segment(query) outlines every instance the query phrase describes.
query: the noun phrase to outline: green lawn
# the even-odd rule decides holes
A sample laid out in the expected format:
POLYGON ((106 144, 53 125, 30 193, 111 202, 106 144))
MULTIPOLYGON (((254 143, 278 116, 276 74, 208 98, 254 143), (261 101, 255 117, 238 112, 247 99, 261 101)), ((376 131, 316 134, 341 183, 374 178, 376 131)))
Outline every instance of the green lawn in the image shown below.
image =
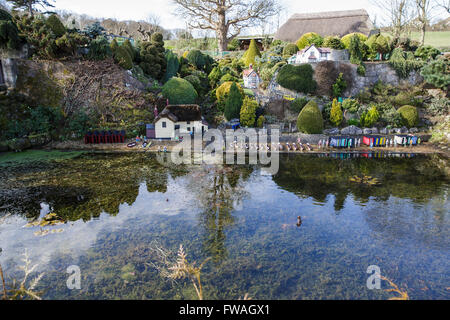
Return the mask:
MULTIPOLYGON (((444 51, 450 51, 450 31, 430 31, 425 33, 425 43, 426 45, 430 45, 444 51)), ((420 32, 412 32, 411 35, 411 39, 419 41, 420 39, 420 32)))

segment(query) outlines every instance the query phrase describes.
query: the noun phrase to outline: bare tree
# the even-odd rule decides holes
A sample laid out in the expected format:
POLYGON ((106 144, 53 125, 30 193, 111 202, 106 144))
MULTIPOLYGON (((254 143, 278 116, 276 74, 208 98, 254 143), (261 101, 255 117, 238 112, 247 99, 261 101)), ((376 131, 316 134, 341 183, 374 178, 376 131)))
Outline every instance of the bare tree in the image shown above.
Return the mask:
POLYGON ((447 11, 446 12, 450 14, 450 0, 436 0, 436 2, 437 6, 443 8, 443 9, 447 11))
POLYGON ((409 26, 414 16, 414 10, 411 0, 372 0, 372 3, 384 11, 387 12, 385 20, 387 23, 394 37, 399 37, 409 30, 409 26))
POLYGON ((278 4, 277 0, 250 0, 246 1, 242 0, 173 0, 178 6, 177 14, 184 18, 191 28, 205 30, 211 30, 215 31, 218 42, 219 50, 223 51, 227 50, 227 45, 229 41, 238 35, 243 28, 254 27, 259 23, 276 14, 278 10, 278 4))
POLYGON ((415 0, 416 8, 416 20, 419 26, 419 29, 421 33, 421 38, 420 42, 423 46, 425 42, 425 38, 426 28, 429 24, 431 19, 431 11, 433 10, 434 6, 432 6, 432 1, 430 0, 415 0))

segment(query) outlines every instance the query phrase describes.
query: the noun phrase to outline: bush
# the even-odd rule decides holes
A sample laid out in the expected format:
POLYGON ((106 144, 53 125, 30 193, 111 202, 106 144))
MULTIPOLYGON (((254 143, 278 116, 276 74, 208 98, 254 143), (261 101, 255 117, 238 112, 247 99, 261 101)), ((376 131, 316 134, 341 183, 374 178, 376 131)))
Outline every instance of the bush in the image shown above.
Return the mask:
POLYGON ((220 78, 220 79, 219 83, 221 84, 225 82, 238 82, 239 80, 239 79, 228 73, 224 75, 220 78))
POLYGON ((351 39, 354 35, 358 35, 357 36, 361 42, 365 43, 368 39, 367 36, 361 33, 351 33, 346 35, 341 38, 341 41, 344 47, 344 48, 348 49, 350 46, 351 39))
POLYGON ((450 100, 446 98, 433 98, 433 99, 430 104, 426 106, 428 111, 433 115, 445 115, 450 114, 450 100))
POLYGON ((240 116, 241 107, 243 103, 243 97, 240 92, 236 84, 237 83, 232 83, 227 99, 226 97, 224 112, 225 118, 228 120, 239 118, 240 116))
POLYGON ((409 128, 417 126, 419 122, 419 114, 417 108, 413 106, 407 105, 406 105, 397 110, 398 112, 401 116, 403 120, 403 124, 409 128))
POLYGON ((295 114, 299 114, 307 103, 308 103, 308 99, 301 97, 302 98, 297 98, 294 100, 292 102, 289 106, 291 111, 295 113, 295 114))
POLYGON ((162 95, 167 99, 168 99, 170 104, 192 104, 196 102, 198 95, 195 89, 192 84, 188 81, 184 79, 174 77, 167 81, 164 85, 162 89, 162 95))
POLYGON ((313 44, 314 44, 318 47, 322 46, 324 40, 323 37, 316 33, 312 32, 308 33, 306 33, 301 36, 297 41, 296 43, 299 50, 303 49, 313 44))
POLYGON ((46 21, 46 25, 49 27, 56 37, 61 37, 66 33, 66 29, 62 23, 57 16, 58 15, 53 14, 49 16, 49 17, 46 21))
POLYGON ((346 110, 351 113, 357 113, 357 110, 358 112, 360 106, 358 101, 354 99, 345 99, 342 104, 342 107, 346 110))
POLYGON ((334 99, 332 105, 332 107, 330 113, 330 122, 334 124, 335 126, 339 126, 342 123, 343 119, 343 114, 341 106, 341 103, 338 102, 337 99, 334 99))
POLYGON ((357 68, 357 74, 361 76, 365 76, 366 72, 366 69, 363 63, 360 63, 357 68))
POLYGON ((311 93, 315 91, 317 85, 313 78, 314 71, 311 65, 307 64, 296 66, 288 64, 282 67, 279 72, 277 76, 277 81, 282 87, 300 92, 307 93, 311 93))
POLYGON ((347 83, 343 77, 343 73, 340 73, 336 81, 332 86, 332 89, 333 97, 337 98, 341 97, 343 93, 346 89, 347 87, 347 83))
POLYGON ((123 68, 127 70, 131 70, 133 66, 133 62, 131 57, 128 51, 125 47, 121 46, 120 46, 115 50, 114 54, 114 58, 115 62, 123 68))
POLYGON ((21 42, 21 41, 17 27, 14 23, 14 22, 6 20, 0 20, 0 47, 2 48, 13 49, 19 49, 21 42))
POLYGON ((112 51, 111 50, 110 45, 107 39, 103 37, 99 37, 91 41, 89 53, 88 55, 88 59, 95 60, 103 60, 111 56, 112 55, 112 51))
POLYGON ((396 106, 400 106, 409 105, 415 104, 415 100, 413 95, 412 95, 407 92, 403 91, 399 93, 394 97, 393 97, 392 101, 396 106))
POLYGON ((349 126, 353 126, 351 125, 358 127, 360 126, 360 121, 357 119, 350 119, 347 121, 347 125, 349 126))
POLYGON ((292 43, 290 43, 286 45, 283 50, 283 56, 288 57, 290 57, 298 52, 299 50, 296 44, 292 43))
POLYGON ((13 18, 10 13, 5 10, 1 9, 0 10, 0 20, 12 21, 13 18))
POLYGON ((201 86, 201 82, 199 78, 200 77, 198 77, 194 75, 188 75, 190 76, 186 76, 184 79, 188 81, 192 84, 194 88, 197 92, 198 93, 202 90, 201 86))
POLYGON ((257 101, 251 98, 247 97, 245 97, 243 103, 240 113, 240 122, 241 126, 248 127, 252 127, 255 125, 256 111, 258 107, 258 105, 257 101))
POLYGON ((420 74, 424 77, 425 81, 435 86, 444 90, 448 89, 450 85, 450 58, 441 58, 430 62, 423 67, 420 74))
POLYGON ((245 66, 249 66, 251 64, 255 65, 255 58, 257 57, 261 57, 261 54, 256 44, 256 42, 253 38, 251 41, 248 49, 244 54, 242 58, 242 60, 245 65, 245 66))
POLYGON ((237 38, 233 38, 228 44, 227 46, 227 50, 230 51, 236 51, 239 47, 239 40, 237 38))
MULTIPOLYGON (((220 86, 217 88, 216 92, 216 96, 218 101, 225 101, 230 91, 231 85, 232 87, 233 82, 229 81, 231 82, 225 82, 220 86)), ((244 92, 242 88, 239 84, 236 84, 242 96, 244 96, 244 92)))
POLYGON ((258 117, 257 122, 257 126, 258 128, 262 128, 265 122, 265 117, 262 115, 258 117))
POLYGON ((297 120, 297 127, 300 132, 311 134, 317 134, 322 133, 323 129, 323 120, 322 115, 318 106, 315 101, 312 100, 308 102, 300 113, 297 120))
POLYGON ((206 64, 206 62, 205 55, 199 50, 192 50, 187 54, 186 58, 189 63, 199 70, 203 70, 206 64))
POLYGON ((441 52, 437 49, 431 46, 421 46, 415 51, 414 55, 417 57, 418 57, 424 61, 429 61, 435 59, 441 52))
POLYGON ((345 48, 340 38, 336 36, 329 36, 325 38, 323 43, 323 47, 339 50, 345 49, 345 48))
POLYGON ((407 78, 412 70, 416 70, 420 69, 423 64, 421 61, 417 61, 412 53, 403 51, 401 48, 395 48, 392 52, 391 56, 389 60, 389 64, 393 67, 397 74, 401 78, 407 78))
POLYGON ((376 106, 372 106, 369 110, 363 113, 360 118, 360 122, 361 126, 366 127, 371 127, 379 120, 380 116, 376 106))
POLYGON ((167 50, 165 54, 166 62, 167 60, 167 65, 165 74, 163 78, 163 82, 166 82, 173 77, 177 75, 179 67, 179 61, 178 56, 171 51, 172 50, 167 50))

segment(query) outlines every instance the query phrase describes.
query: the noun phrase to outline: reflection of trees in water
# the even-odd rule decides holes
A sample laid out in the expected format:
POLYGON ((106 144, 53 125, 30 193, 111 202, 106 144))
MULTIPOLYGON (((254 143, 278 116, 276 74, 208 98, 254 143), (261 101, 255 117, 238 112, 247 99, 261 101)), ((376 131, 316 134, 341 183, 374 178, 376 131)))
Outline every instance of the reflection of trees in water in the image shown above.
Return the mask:
POLYGON ((450 180, 439 167, 435 165, 433 157, 418 157, 411 159, 398 158, 372 159, 358 158, 350 160, 345 160, 326 158, 319 158, 315 156, 295 156, 282 158, 278 174, 274 176, 274 181, 281 187, 296 194, 301 197, 311 197, 318 202, 325 203, 327 196, 331 194, 335 196, 335 211, 341 210, 349 194, 353 194, 354 198, 361 203, 367 203, 372 196, 378 201, 386 201, 392 196, 409 199, 417 203, 423 203, 439 193, 450 180), (380 181, 380 185, 370 185, 351 182, 350 178, 356 176, 370 176, 376 178, 380 181))
MULTIPOLYGON (((28 218, 37 217, 41 208, 40 203, 44 202, 49 204, 52 211, 67 220, 74 221, 80 219, 89 220, 93 217, 99 217, 102 211, 115 216, 119 211, 119 206, 124 203, 130 204, 134 203, 138 195, 140 184, 145 181, 149 192, 165 192, 167 188, 167 176, 168 172, 174 177, 184 174, 183 169, 165 168, 158 164, 152 155, 140 154, 99 154, 89 155, 55 164, 47 165, 43 164, 35 170, 29 171, 24 175, 19 172, 12 172, 8 178, 15 184, 15 192, 8 192, 0 190, 0 208, 5 203, 14 203, 14 212, 26 213, 28 218)), ((1 186, 7 191, 7 184, 1 186)))
POLYGON ((242 200, 246 193, 243 188, 243 184, 248 178, 253 170, 249 167, 237 166, 231 167, 227 166, 221 167, 218 166, 214 167, 204 167, 201 171, 191 174, 192 180, 190 187, 196 194, 201 206, 204 210, 200 215, 200 223, 204 229, 204 246, 205 250, 213 259, 216 263, 220 263, 227 255, 225 244, 226 237, 225 232, 227 227, 233 224, 235 220, 231 213, 242 200))
POLYGON ((366 220, 369 227, 385 240, 406 239, 441 248, 450 244, 448 240, 449 227, 448 214, 450 205, 448 201, 448 187, 449 179, 435 161, 440 159, 433 157, 419 157, 411 159, 389 158, 380 160, 359 158, 350 160, 344 160, 324 158, 317 158, 313 156, 297 156, 280 162, 280 171, 273 179, 279 186, 302 197, 311 197, 319 202, 325 202, 328 195, 334 195, 334 207, 337 212, 344 208, 345 201, 351 193, 354 199, 361 203, 367 203, 372 197, 376 207, 364 211, 366 220), (356 176, 371 176, 379 179, 380 185, 373 185, 351 182, 349 177, 356 176), (411 202, 399 201, 397 204, 396 199, 407 199, 411 202))

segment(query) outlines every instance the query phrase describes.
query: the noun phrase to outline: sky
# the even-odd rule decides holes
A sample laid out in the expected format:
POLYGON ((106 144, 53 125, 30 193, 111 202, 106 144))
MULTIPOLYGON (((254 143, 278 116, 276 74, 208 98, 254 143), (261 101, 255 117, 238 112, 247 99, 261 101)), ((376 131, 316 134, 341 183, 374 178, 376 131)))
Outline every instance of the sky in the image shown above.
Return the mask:
MULTIPOLYGON (((113 18, 120 20, 143 20, 151 14, 154 14, 160 17, 162 26, 166 29, 185 28, 185 22, 180 18, 173 15, 176 7, 171 0, 75 0, 55 0, 56 9, 70 11, 82 14, 86 14, 94 17, 113 18)), ((284 23, 293 13, 301 13, 344 10, 359 9, 363 8, 367 10, 372 20, 376 18, 379 23, 382 19, 383 11, 373 5, 370 0, 315 0, 311 1, 303 0, 279 0, 285 10, 280 16, 280 25, 284 23)), ((274 30, 265 30, 266 33, 276 32, 277 22, 270 24, 274 30)), ((255 30, 250 30, 245 33, 258 32, 255 30)), ((447 15, 440 15, 443 17, 449 16, 447 15)))

